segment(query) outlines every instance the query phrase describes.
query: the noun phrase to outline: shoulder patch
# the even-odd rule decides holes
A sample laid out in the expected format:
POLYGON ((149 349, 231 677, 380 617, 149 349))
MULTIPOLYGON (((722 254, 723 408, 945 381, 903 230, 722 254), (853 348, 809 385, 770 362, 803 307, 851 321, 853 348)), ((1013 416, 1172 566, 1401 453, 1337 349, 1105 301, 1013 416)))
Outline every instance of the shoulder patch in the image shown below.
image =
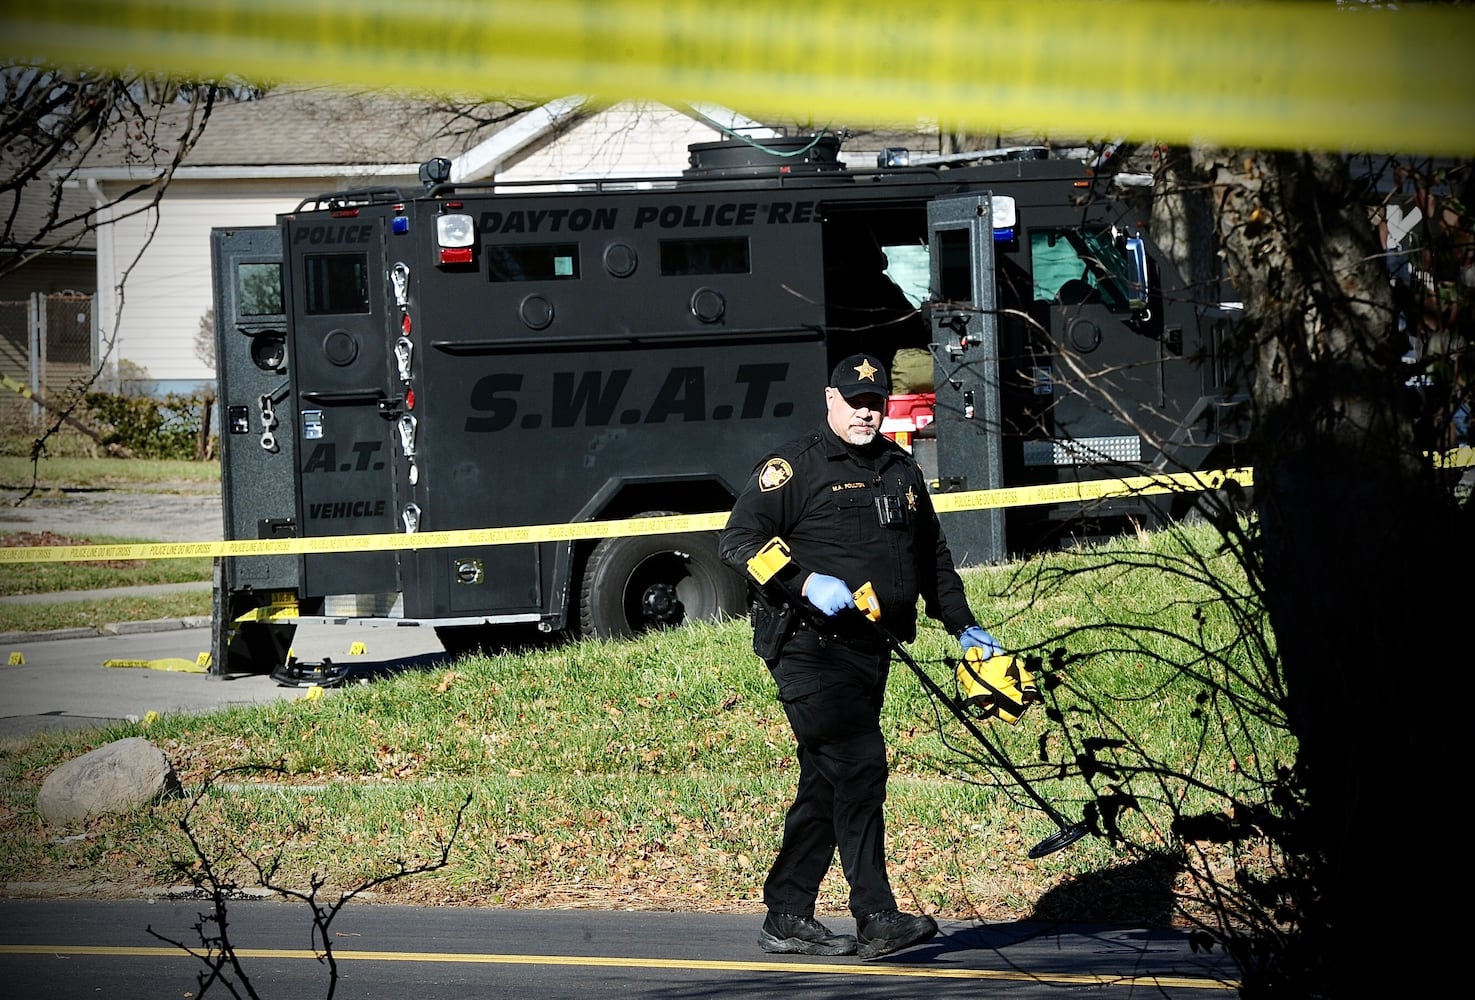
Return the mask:
POLYGON ((758 482, 761 492, 767 492, 780 488, 792 478, 793 472, 789 463, 784 459, 775 457, 768 460, 758 474, 758 482))

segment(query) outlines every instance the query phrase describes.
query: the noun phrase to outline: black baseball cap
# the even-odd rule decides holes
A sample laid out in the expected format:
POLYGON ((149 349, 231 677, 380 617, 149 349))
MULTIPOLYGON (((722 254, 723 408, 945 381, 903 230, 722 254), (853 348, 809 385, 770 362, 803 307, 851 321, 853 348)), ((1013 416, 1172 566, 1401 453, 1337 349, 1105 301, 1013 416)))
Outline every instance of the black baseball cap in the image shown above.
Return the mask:
POLYGON ((847 399, 865 395, 890 396, 890 382, 885 366, 875 356, 867 354, 855 354, 839 362, 832 371, 829 384, 840 392, 847 399))

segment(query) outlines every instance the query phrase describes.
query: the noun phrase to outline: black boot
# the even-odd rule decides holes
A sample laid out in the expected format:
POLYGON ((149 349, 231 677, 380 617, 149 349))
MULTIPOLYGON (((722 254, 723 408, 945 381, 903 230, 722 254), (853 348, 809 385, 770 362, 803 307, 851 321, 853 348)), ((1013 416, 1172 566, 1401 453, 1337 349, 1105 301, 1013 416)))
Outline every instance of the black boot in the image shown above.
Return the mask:
POLYGON ((812 917, 771 912, 766 917, 758 938, 760 946, 765 952, 828 956, 850 955, 856 953, 857 943, 853 936, 834 934, 820 922, 812 917))
POLYGON ((876 958, 928 940, 938 932, 938 925, 931 916, 906 914, 894 909, 868 915, 858 920, 858 956, 863 959, 876 958))

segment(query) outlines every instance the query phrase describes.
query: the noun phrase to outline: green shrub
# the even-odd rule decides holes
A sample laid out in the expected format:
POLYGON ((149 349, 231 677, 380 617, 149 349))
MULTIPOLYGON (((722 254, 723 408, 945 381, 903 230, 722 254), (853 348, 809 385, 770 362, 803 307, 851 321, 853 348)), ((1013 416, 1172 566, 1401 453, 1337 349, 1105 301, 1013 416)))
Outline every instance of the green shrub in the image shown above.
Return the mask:
POLYGON ((214 401, 213 395, 200 393, 188 395, 172 393, 159 397, 102 393, 88 393, 85 400, 89 421, 104 434, 104 444, 122 446, 135 458, 194 460, 212 456, 208 437, 202 434, 202 425, 208 420, 214 401))

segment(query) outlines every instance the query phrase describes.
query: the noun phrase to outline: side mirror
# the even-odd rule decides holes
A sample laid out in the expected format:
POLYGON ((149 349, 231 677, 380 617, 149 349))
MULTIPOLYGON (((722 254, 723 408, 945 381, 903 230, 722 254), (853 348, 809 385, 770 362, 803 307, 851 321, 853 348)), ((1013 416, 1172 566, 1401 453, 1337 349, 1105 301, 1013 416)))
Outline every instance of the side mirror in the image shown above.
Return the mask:
POLYGON ((1135 312, 1148 309, 1149 291, 1148 260, 1145 243, 1140 237, 1127 237, 1123 248, 1128 262, 1128 296, 1130 308, 1135 312))

